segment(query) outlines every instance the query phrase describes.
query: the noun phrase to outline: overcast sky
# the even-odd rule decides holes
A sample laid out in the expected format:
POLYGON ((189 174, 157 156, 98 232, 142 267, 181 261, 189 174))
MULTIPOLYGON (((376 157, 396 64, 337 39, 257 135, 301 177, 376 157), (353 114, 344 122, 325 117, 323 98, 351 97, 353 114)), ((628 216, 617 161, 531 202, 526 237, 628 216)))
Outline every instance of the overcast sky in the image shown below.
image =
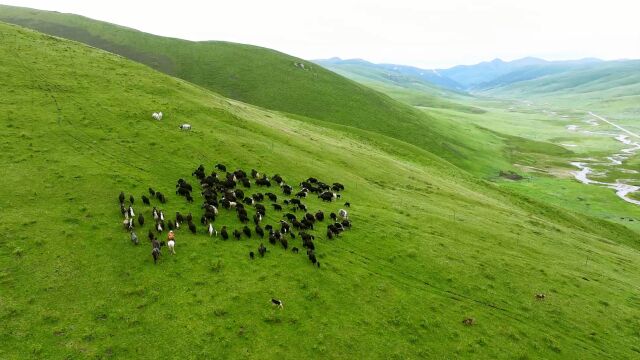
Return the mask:
POLYGON ((413 65, 428 68, 474 63, 498 57, 507 60, 528 56, 537 56, 552 60, 597 57, 605 59, 640 58, 640 0, 454 0, 418 1, 396 0, 386 1, 326 0, 313 2, 285 0, 242 0, 204 1, 186 0, 166 2, 129 1, 0 0, 4 4, 75 13, 156 34, 194 40, 223 40, 264 46, 307 59, 326 58, 336 56, 343 58, 363 58, 371 61, 413 65))

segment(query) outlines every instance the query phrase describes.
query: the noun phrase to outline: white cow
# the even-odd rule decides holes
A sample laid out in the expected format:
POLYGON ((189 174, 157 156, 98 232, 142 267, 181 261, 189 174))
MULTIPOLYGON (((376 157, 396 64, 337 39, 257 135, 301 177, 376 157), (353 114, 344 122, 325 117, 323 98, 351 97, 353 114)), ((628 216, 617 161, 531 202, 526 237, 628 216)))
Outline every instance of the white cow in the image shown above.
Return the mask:
POLYGON ((178 127, 182 130, 191 130, 191 125, 189 124, 183 124, 178 127))
POLYGON ((153 118, 159 121, 160 119, 161 121, 163 116, 162 112, 154 112, 152 115, 153 118))

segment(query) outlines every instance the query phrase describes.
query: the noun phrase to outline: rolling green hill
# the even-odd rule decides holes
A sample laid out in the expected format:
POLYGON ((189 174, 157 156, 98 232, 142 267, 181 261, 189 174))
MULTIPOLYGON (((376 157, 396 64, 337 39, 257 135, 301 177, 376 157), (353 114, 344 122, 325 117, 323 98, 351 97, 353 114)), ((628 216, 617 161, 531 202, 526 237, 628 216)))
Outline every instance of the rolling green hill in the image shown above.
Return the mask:
POLYGON ((469 99, 467 95, 459 91, 451 90, 456 88, 457 84, 431 71, 406 66, 383 64, 375 64, 359 59, 343 60, 334 58, 322 60, 313 61, 341 75, 380 91, 396 99, 413 106, 435 108, 452 109, 464 112, 482 112, 482 110, 465 104, 469 99), (442 77, 441 84, 437 81, 442 77))
MULTIPOLYGON (((638 235, 618 225, 557 210, 474 178, 423 149, 371 132, 287 115, 235 101, 115 55, 63 39, 0 23, 0 110, 3 185, 0 191, 0 232, 0 358, 347 358, 626 358, 638 356, 638 289, 640 257, 638 235), (353 229, 330 241, 317 231, 316 247, 322 268, 312 267, 306 257, 269 245, 267 256, 251 261, 246 255, 260 244, 256 238, 226 241, 206 236, 200 225, 197 236, 179 229, 175 256, 164 253, 158 265, 153 264, 145 235, 150 225, 137 229, 143 244, 134 247, 122 227, 117 195, 122 190, 137 197, 136 212, 151 219, 150 210, 138 202, 149 186, 168 194, 168 204, 151 203, 172 215, 175 211, 200 213, 200 198, 192 205, 172 193, 179 176, 196 183, 189 173, 202 162, 209 172, 217 161, 231 167, 282 174, 292 185, 309 176, 346 184, 342 201, 350 201, 353 229), (270 306, 272 296, 284 300, 283 311, 270 306), (166 117, 158 123, 149 114, 162 110, 166 117), (192 132, 178 131, 179 123, 192 123, 192 132), (472 327, 461 324, 464 318, 474 318, 472 327), (535 293, 546 293, 545 300, 535 300, 535 293)), ((235 215, 222 209, 215 226, 240 227, 235 215)), ((340 208, 340 203, 323 204, 312 198, 304 201, 312 207, 340 208)), ((277 223, 282 214, 268 210, 266 223, 277 223)), ((301 246, 298 238, 290 245, 301 246)))
POLYGON ((486 172, 495 172, 493 165, 474 158, 478 150, 459 140, 458 130, 439 120, 367 87, 347 79, 310 62, 268 49, 246 45, 217 41, 195 42, 157 36, 76 15, 0 5, 0 20, 34 29, 38 31, 88 44, 123 56, 201 86, 230 98, 271 109, 387 135, 425 149, 457 165, 472 171, 480 167, 486 172))

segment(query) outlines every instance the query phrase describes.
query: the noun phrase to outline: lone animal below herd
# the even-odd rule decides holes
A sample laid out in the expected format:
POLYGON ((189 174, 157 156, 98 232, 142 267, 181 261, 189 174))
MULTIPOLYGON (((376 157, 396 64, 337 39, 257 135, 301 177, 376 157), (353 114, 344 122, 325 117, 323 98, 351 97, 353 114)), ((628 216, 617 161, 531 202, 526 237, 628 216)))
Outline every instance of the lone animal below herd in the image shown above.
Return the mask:
MULTIPOLYGON (((228 173, 225 165, 217 164, 214 171, 207 175, 204 166, 200 165, 192 174, 200 182, 200 194, 202 201, 200 223, 204 228, 204 233, 212 237, 220 236, 222 240, 250 238, 254 235, 260 239, 267 238, 270 245, 288 250, 291 242, 300 239, 300 245, 305 248, 308 259, 315 266, 320 267, 316 251, 315 237, 312 233, 320 222, 324 222, 326 217, 323 211, 310 212, 307 205, 302 202, 312 194, 316 194, 318 199, 330 203, 342 198, 341 192, 346 188, 340 183, 335 182, 330 185, 311 177, 300 183, 297 190, 277 174, 271 177, 252 169, 249 174, 241 169, 228 173), (225 225, 218 230, 214 225, 216 218, 224 214, 234 214, 242 225, 238 228, 232 230, 225 225), (280 188, 281 196, 271 192, 257 192, 249 194, 253 185, 260 188, 269 189, 276 186, 280 188), (283 213, 274 224, 265 224, 268 207, 270 212, 283 213), (252 229, 248 224, 253 221, 252 229), (252 210, 251 217, 248 210, 252 210)), ((175 254, 176 240, 176 233, 185 227, 193 234, 197 234, 198 230, 191 212, 184 215, 177 211, 173 219, 166 216, 164 210, 157 207, 167 203, 167 198, 164 193, 148 188, 149 196, 144 193, 141 197, 143 205, 151 208, 148 212, 150 229, 148 235, 152 250, 151 254, 155 264, 160 260, 162 253, 161 248, 167 246, 172 254, 175 254), (167 241, 161 241, 156 237, 168 229, 167 241), (157 206, 152 206, 152 200, 158 202, 157 206)), ((142 228, 146 222, 144 212, 135 213, 134 208, 135 197, 129 194, 127 205, 125 193, 121 192, 118 197, 124 228, 130 232, 131 241, 136 245, 140 242, 134 228, 138 226, 142 228)), ((326 240, 332 240, 351 227, 351 221, 345 208, 329 214, 326 229, 326 240)), ((193 187, 187 180, 180 178, 176 184, 176 195, 183 197, 189 205, 194 202, 193 187)), ((257 255, 264 257, 269 251, 262 241, 257 248, 257 255)), ((291 245, 291 253, 298 254, 299 248, 291 245)), ((249 254, 249 260, 255 259, 256 254, 252 250, 249 254)), ((346 202, 344 207, 350 207, 350 203, 346 202)))

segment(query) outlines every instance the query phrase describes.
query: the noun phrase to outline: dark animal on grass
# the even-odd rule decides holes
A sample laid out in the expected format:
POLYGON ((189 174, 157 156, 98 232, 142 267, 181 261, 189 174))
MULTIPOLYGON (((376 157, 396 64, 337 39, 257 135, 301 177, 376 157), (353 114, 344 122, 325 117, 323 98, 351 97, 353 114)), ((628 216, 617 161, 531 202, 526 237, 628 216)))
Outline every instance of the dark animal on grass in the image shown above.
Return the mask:
POLYGON ((190 192, 186 188, 180 187, 176 190, 176 194, 181 196, 185 196, 190 195, 190 192))
POLYGON ((261 257, 265 257, 264 256, 267 250, 265 246, 261 243, 258 249, 258 253, 259 253, 261 257))
POLYGON ((189 222, 188 224, 189 230, 193 233, 191 234, 196 234, 197 230, 195 224, 193 222, 189 222))
POLYGON ((299 209, 305 212, 307 212, 308 211, 306 205, 305 205, 301 203, 298 206, 299 209))
POLYGON ((256 204, 255 207, 256 211, 262 215, 263 216, 267 215, 266 214, 266 209, 264 205, 260 204, 256 204))
POLYGON ((246 236, 250 238, 251 236, 251 232, 248 226, 245 225, 242 230, 245 235, 246 236))
POLYGON ((263 218, 262 214, 258 213, 257 213, 253 215, 254 224, 258 225, 262 220, 263 218))
POLYGON ((290 204, 295 205, 300 205, 301 203, 302 202, 298 199, 290 199, 289 202, 290 204))
POLYGON ((317 183, 318 181, 317 179, 313 177, 309 177, 306 181, 310 183, 317 183))
POLYGON ((160 249, 161 245, 159 241, 155 238, 151 240, 152 246, 152 248, 156 249, 160 249))
POLYGON ((328 240, 329 238, 329 240, 333 239, 334 235, 332 231, 330 230, 332 229, 327 229, 327 233, 326 234, 328 240))
POLYGON ((469 326, 475 325, 475 319, 473 318, 465 318, 462 322, 464 325, 469 326))
POLYGON ((226 226, 223 226, 220 233, 221 233, 222 238, 225 240, 227 240, 229 237, 226 226))
POLYGON ((118 199, 120 204, 124 204, 125 196, 124 192, 121 192, 118 197, 118 199))
POLYGON ((206 225, 208 221, 207 220, 206 216, 204 215, 202 215, 200 221, 201 225, 206 225))
POLYGON ((290 196, 292 194, 293 188, 291 186, 284 184, 286 185, 282 185, 281 187, 283 191, 283 194, 290 196))
POLYGON ((287 220, 291 221, 295 221, 297 219, 295 215, 290 213, 287 213, 282 216, 287 218, 287 220))
POLYGON ((148 236, 148 237, 151 242, 154 238, 155 240, 155 234, 150 230, 149 229, 148 236))
POLYGON ((139 225, 142 227, 144 224, 145 219, 143 215, 144 214, 140 214, 140 216, 138 218, 139 225))
POLYGON ((289 232, 290 228, 290 226, 286 221, 282 220, 280 221, 281 225, 281 231, 282 233, 286 233, 289 232))
POLYGON ((324 192, 317 196, 323 200, 321 201, 330 202, 334 200, 336 196, 334 193, 330 192, 324 192))
POLYGON ((337 191, 343 191, 345 186, 340 183, 335 182, 335 183, 332 184, 332 190, 337 191))
POLYGON ((191 213, 190 211, 186 217, 186 221, 188 222, 192 222, 193 218, 192 214, 191 213))
POLYGON ((313 214, 307 213, 305 215, 305 219, 312 223, 314 223, 316 220, 313 214))
POLYGON ((130 195, 129 200, 131 205, 135 204, 134 203, 134 199, 135 200, 133 196, 134 195, 130 195))
POLYGON ((160 256, 160 249, 154 247, 151 254, 153 258, 154 262, 154 264, 157 264, 157 262, 160 256))
POLYGON ((544 300, 546 297, 547 296, 543 293, 539 293, 535 295, 536 299, 539 300, 544 300))
POLYGON ((330 217, 333 221, 337 221, 337 216, 336 214, 332 212, 331 214, 330 212, 330 217))
POLYGON ((245 197, 245 193, 240 189, 237 189, 233 191, 234 195, 235 195, 236 199, 243 199, 245 197))
POLYGON ((350 229, 351 227, 351 221, 349 220, 343 220, 341 223, 342 227, 345 229, 350 229))
POLYGON ((166 198, 163 193, 160 192, 156 192, 156 197, 162 204, 166 203, 166 198))
POLYGON ((256 225, 255 227, 255 231, 257 235, 261 238, 265 237, 264 236, 264 231, 260 225, 256 225))
POLYGON ((252 197, 256 202, 262 202, 264 199, 264 195, 261 193, 255 193, 257 194, 253 194, 252 197))
POLYGON ((271 300, 272 306, 274 306, 278 308, 283 309, 283 302, 280 300, 272 298, 271 300))
POLYGON ((225 165, 219 163, 215 165, 215 168, 223 172, 226 172, 227 170, 225 165))
POLYGON ((170 231, 171 231, 175 229, 175 225, 174 221, 170 220, 167 222, 167 226, 170 231))
POLYGON ((149 187, 148 191, 149 191, 150 196, 155 197, 155 193, 156 193, 154 189, 150 187, 149 187))
POLYGON ((186 201, 193 204, 194 200, 191 194, 189 193, 188 192, 185 196, 186 201))
POLYGON ((273 226, 271 224, 267 224, 265 227, 265 230, 271 232, 273 230, 273 226))
POLYGON ((283 181, 283 179, 279 174, 275 174, 272 178, 277 184, 282 185, 283 181))
POLYGON ((255 180, 256 185, 260 186, 264 186, 269 187, 271 186, 271 184, 269 180, 265 178, 260 178, 255 180))
POLYGON ((315 254, 313 253, 312 253, 308 255, 309 260, 311 261, 314 266, 317 262, 317 259, 315 254))
POLYGON ((150 206, 150 200, 147 196, 143 195, 141 197, 143 204, 148 205, 146 206, 150 206))
POLYGON ((351 206, 350 202, 345 202, 344 205, 346 207, 350 207, 351 206))
POLYGON ((296 239, 296 236, 294 232, 290 232, 289 235, 290 235, 292 239, 296 239))
POLYGON ((249 254, 250 259, 253 260, 255 256, 253 251, 250 251, 249 254))
POLYGON ((283 238, 280 241, 280 242, 285 250, 289 249, 288 248, 288 243, 287 239, 283 238))
POLYGON ((308 191, 304 191, 307 189, 303 190, 297 193, 296 194, 295 196, 299 198, 306 198, 308 191))
POLYGON ((238 240, 240 240, 241 236, 242 233, 239 230, 235 229, 233 233, 233 236, 238 240))
POLYGON ((275 234, 272 231, 269 236, 269 243, 273 245, 275 245, 277 241, 275 234))
POLYGON ((254 199, 249 197, 245 197, 243 201, 246 205, 253 205, 254 201, 254 199))
POLYGON ((265 194, 269 199, 269 200, 273 202, 277 202, 277 195, 274 194, 269 192, 270 193, 265 193, 265 194))
POLYGON ((310 221, 305 218, 301 222, 303 228, 308 229, 312 229, 313 231, 314 227, 313 222, 310 221))
POLYGON ((254 178, 254 179, 259 177, 259 174, 257 170, 253 169, 251 171, 251 177, 254 178))
POLYGON ((245 188, 250 188, 251 186, 250 180, 248 178, 244 178, 240 180, 242 184, 245 188))
POLYGON ((274 209, 274 210, 278 211, 282 211, 282 209, 283 209, 281 205, 273 203, 272 205, 274 209))
POLYGON ((321 211, 319 211, 315 213, 315 219, 318 221, 323 221, 324 219, 324 213, 321 211))
POLYGON ((297 247, 293 247, 292 250, 293 253, 297 254, 299 253, 299 249, 297 247))
POLYGON ((180 212, 176 212, 176 221, 179 222, 184 222, 184 218, 182 214, 180 212))

